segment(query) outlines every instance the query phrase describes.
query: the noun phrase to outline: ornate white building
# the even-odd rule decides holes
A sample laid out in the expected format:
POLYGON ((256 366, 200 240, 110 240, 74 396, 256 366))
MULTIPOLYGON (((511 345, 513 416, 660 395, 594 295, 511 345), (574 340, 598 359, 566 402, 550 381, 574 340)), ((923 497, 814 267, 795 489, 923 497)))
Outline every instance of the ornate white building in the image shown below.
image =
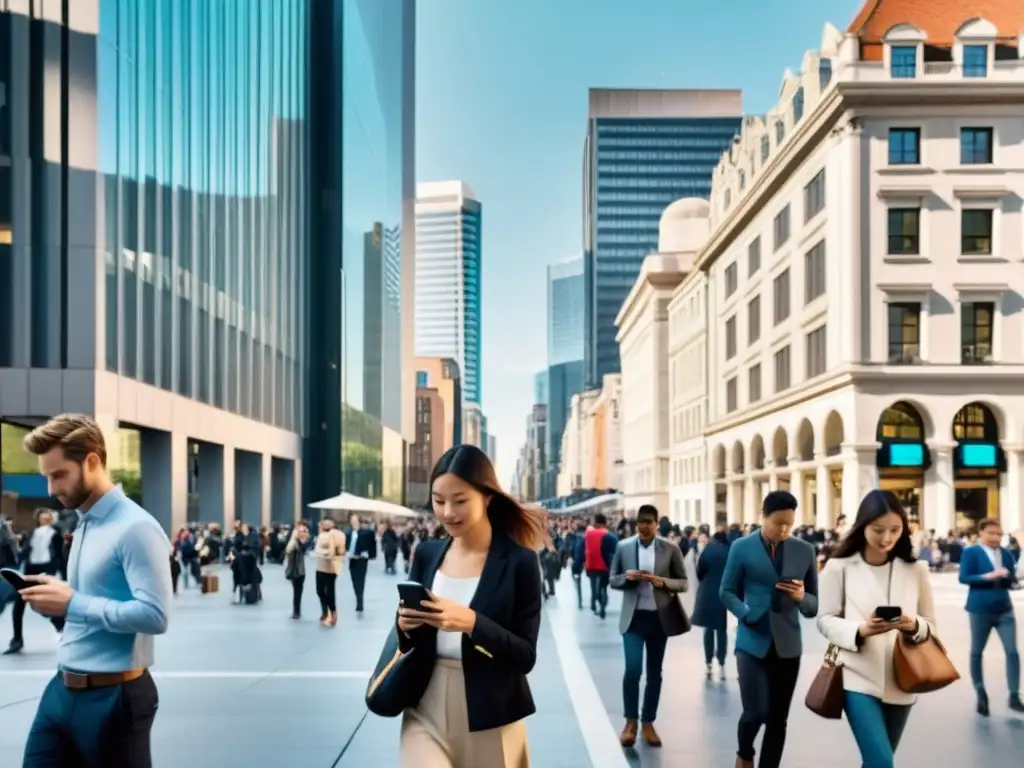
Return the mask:
MULTIPOLYGON (((788 488, 799 498, 803 523, 831 526, 840 510, 852 515, 866 490, 877 485, 897 492, 913 518, 935 531, 971 526, 980 518, 1000 515, 1007 529, 1019 529, 1024 437, 1024 274, 1011 266, 1024 258, 1024 46, 1024 5, 1016 19, 998 2, 999 23, 966 17, 954 26, 919 4, 883 2, 884 12, 861 15, 847 34, 826 26, 820 51, 806 54, 801 75, 785 73, 778 103, 764 118, 751 118, 714 173, 709 237, 696 256, 696 269, 676 287, 669 306, 668 361, 680 371, 664 421, 673 428, 670 498, 674 517, 709 523, 753 520, 768 488, 788 488), (701 345, 707 349, 702 377, 693 377, 701 345), (703 470, 688 461, 708 452, 703 470)), ((640 441, 661 450, 648 425, 630 420, 631 385, 659 367, 622 347, 626 477, 640 441)), ((638 345, 637 336, 621 333, 624 344, 638 345)), ((651 281, 642 273, 633 294, 651 281)))

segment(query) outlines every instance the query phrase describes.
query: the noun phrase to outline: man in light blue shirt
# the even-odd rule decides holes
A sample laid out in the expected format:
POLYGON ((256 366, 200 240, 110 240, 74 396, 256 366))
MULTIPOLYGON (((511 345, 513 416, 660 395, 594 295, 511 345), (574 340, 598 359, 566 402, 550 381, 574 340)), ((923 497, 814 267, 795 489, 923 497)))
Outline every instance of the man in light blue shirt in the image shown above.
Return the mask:
POLYGON ((150 733, 158 704, 158 692, 147 669, 154 663, 153 636, 166 632, 172 591, 169 563, 170 542, 157 521, 113 484, 107 470, 104 438, 97 424, 84 415, 59 415, 25 437, 24 448, 39 458, 40 471, 48 480, 49 492, 67 508, 77 510, 79 519, 69 556, 68 583, 46 576, 30 577, 40 584, 21 591, 22 598, 40 614, 67 618, 58 653, 58 673, 45 688, 26 745, 23 768, 75 764, 91 768, 147 768, 151 766, 150 733))

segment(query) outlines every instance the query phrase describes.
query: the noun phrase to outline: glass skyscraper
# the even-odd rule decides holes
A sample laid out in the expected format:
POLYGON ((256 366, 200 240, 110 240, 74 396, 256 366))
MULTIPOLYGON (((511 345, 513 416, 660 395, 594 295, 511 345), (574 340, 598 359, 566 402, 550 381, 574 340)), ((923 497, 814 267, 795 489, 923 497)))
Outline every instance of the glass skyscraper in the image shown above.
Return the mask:
POLYGON ((620 372, 620 361, 614 321, 639 272, 644 258, 658 249, 658 224, 665 206, 682 197, 709 198, 712 171, 740 129, 742 120, 741 96, 738 91, 653 90, 591 89, 584 161, 585 385, 599 387, 605 374, 620 372))
POLYGON ((585 330, 585 284, 583 259, 574 259, 561 263, 549 265, 547 269, 547 357, 549 366, 571 361, 583 360, 584 354, 585 330))
POLYGON ((482 253, 481 249, 482 207, 466 184, 458 181, 420 183, 417 191, 416 218, 415 346, 417 356, 451 358, 457 362, 461 370, 464 403, 480 405, 481 400, 481 305, 482 253))
POLYGON ((91 413, 107 431, 138 431, 144 506, 169 527, 182 524, 196 503, 204 521, 243 519, 251 524, 295 517, 304 502, 335 495, 355 463, 350 490, 401 499, 406 441, 413 434, 412 289, 413 204, 415 0, 75 0, 51 3, 0 0, 0 388, 3 417, 25 425, 66 410, 91 413))

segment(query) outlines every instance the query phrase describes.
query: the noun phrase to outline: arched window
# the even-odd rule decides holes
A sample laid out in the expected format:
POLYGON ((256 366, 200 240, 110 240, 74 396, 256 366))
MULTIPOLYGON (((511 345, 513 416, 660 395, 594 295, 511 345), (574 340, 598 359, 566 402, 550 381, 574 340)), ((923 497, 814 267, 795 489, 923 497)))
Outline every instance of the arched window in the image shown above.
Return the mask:
POLYGON ((885 409, 878 421, 876 439, 879 442, 901 441, 906 442, 923 442, 925 435, 923 420, 921 416, 913 406, 904 402, 898 402, 885 409))
POLYGON ((959 442, 983 442, 993 444, 998 444, 999 440, 998 426, 994 415, 990 409, 982 403, 974 402, 966 405, 957 413, 953 420, 952 430, 954 439, 959 442))

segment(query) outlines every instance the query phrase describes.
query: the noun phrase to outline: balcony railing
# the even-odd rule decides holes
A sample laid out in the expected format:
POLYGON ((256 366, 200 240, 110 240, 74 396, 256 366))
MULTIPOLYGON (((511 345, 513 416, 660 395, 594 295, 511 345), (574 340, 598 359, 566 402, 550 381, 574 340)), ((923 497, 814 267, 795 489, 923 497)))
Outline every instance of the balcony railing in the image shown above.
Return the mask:
POLYGON ((988 80, 1003 81, 1024 81, 1024 60, 996 60, 987 66, 965 65, 949 62, 924 62, 923 66, 918 66, 913 76, 902 70, 899 77, 894 77, 892 71, 883 62, 871 61, 860 61, 844 63, 834 62, 835 72, 833 80, 852 82, 878 82, 891 80, 966 81, 988 80))
POLYGON ((992 362, 992 348, 990 343, 978 343, 970 345, 962 345, 961 363, 965 365, 984 365, 992 362))

